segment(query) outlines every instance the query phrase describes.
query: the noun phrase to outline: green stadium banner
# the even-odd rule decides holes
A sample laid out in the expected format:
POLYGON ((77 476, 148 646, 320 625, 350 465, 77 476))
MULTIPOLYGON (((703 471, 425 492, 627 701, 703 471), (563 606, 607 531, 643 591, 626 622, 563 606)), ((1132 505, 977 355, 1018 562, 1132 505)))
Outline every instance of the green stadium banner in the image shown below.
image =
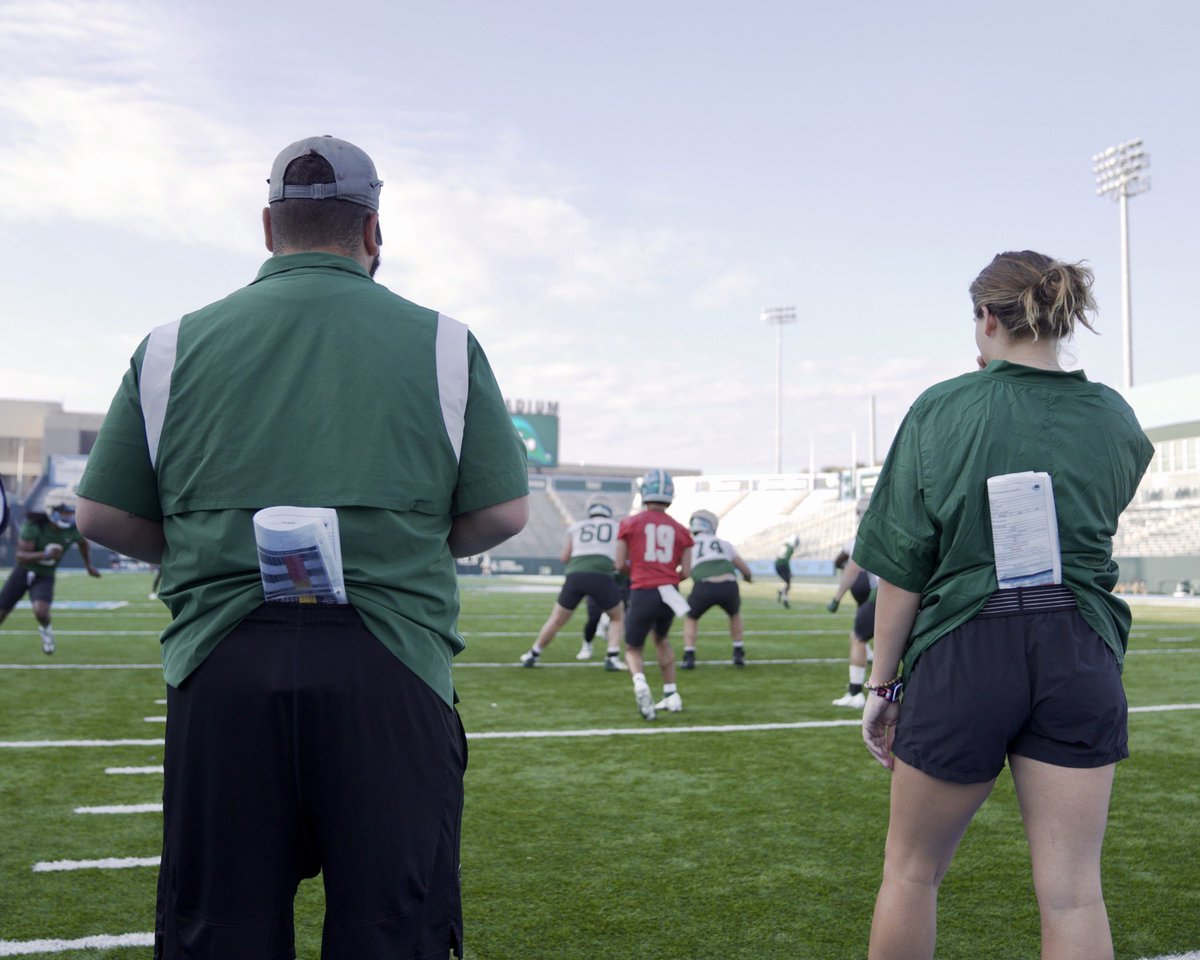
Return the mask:
POLYGON ((526 448, 528 462, 538 466, 553 467, 558 465, 559 425, 557 416, 541 414, 522 413, 509 415, 513 424, 526 448))

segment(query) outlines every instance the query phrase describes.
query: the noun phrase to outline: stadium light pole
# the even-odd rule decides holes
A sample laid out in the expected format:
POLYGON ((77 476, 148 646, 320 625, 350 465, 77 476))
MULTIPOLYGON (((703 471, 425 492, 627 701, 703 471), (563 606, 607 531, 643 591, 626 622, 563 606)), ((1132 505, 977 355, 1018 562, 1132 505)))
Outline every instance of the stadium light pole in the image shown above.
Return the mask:
POLYGON ((775 474, 782 474, 782 326, 797 323, 795 306, 764 307, 760 315, 763 321, 770 326, 774 326, 776 331, 776 414, 775 437, 775 474))
POLYGON ((1093 173, 1096 179, 1098 196, 1107 195, 1120 205, 1120 218, 1123 302, 1122 327, 1124 350, 1124 388, 1128 389, 1133 386, 1133 362, 1132 349, 1128 198, 1150 189, 1150 180, 1143 172, 1149 167, 1149 156, 1144 152, 1142 139, 1138 138, 1108 148, 1092 157, 1093 173))

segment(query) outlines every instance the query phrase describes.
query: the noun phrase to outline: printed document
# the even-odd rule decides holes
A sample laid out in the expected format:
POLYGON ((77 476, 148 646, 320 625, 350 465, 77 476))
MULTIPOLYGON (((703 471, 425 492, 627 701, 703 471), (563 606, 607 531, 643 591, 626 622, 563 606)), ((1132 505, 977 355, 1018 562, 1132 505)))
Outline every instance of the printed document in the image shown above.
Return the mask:
POLYGON ((254 514, 253 520, 265 600, 272 602, 330 603, 347 604, 336 510, 328 508, 278 506, 261 509, 254 514))
POLYGON ((1043 472, 1022 472, 988 478, 987 483, 998 585, 1000 589, 1006 589, 1062 583, 1061 553, 1054 497, 1050 474, 1043 472))
POLYGON ((690 608, 689 602, 684 598, 676 586, 670 585, 664 585, 657 588, 664 602, 667 603, 678 616, 684 616, 689 612, 690 608))

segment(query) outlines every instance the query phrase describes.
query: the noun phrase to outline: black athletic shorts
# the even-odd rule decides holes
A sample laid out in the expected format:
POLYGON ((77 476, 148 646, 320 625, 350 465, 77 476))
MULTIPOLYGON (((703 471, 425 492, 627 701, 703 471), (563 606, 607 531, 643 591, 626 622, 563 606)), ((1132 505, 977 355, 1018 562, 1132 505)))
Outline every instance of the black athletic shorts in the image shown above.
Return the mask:
POLYGON ((31 602, 43 601, 48 604, 52 603, 54 591, 55 577, 38 574, 18 566, 13 569, 0 592, 0 610, 11 611, 28 591, 31 602))
POLYGON ((696 585, 689 597, 689 618, 698 619, 709 609, 714 606, 720 606, 731 618, 740 611, 740 594, 737 582, 732 580, 712 582, 702 581, 696 585))
POLYGON ((596 572, 576 572, 567 575, 557 599, 558 604, 568 610, 575 610, 585 596, 593 598, 601 605, 602 609, 606 611, 618 605, 621 601, 621 590, 613 576, 596 572))
MULTIPOLYGON (((1057 609, 1005 612, 987 609, 931 646, 918 660, 906 685, 892 752, 904 762, 938 779, 964 783, 986 782, 998 776, 1009 753, 1064 767, 1087 768, 1104 766, 1127 757, 1127 705, 1115 656, 1098 634, 1085 622, 1069 598, 1057 609)), ((1065 587, 999 591, 1006 603, 1014 594, 1047 596, 1065 587)))
POLYGON ((661 638, 666 638, 674 618, 674 611, 663 599, 657 588, 631 590, 625 621, 625 642, 627 646, 637 648, 644 647, 647 636, 652 630, 661 638))
POLYGON ((865 642, 873 639, 875 630, 875 612, 876 606, 875 601, 868 601, 857 608, 854 619, 853 630, 855 636, 865 642))
POLYGON ((857 604, 861 606, 867 602, 870 596, 871 589, 869 576, 866 571, 861 570, 850 586, 849 591, 857 604))
POLYGON ((790 565, 789 561, 778 559, 775 562, 775 569, 778 576, 782 578, 790 587, 791 575, 790 565))
POLYGON ((273 604, 261 607, 237 626, 178 688, 168 688, 164 799, 164 844, 159 878, 155 960, 201 957, 229 960, 290 960, 294 957, 293 900, 299 880, 322 874, 326 895, 322 959, 335 960, 394 957, 446 960, 451 951, 462 957, 459 850, 466 744, 458 713, 366 630, 354 609, 344 606, 273 604))

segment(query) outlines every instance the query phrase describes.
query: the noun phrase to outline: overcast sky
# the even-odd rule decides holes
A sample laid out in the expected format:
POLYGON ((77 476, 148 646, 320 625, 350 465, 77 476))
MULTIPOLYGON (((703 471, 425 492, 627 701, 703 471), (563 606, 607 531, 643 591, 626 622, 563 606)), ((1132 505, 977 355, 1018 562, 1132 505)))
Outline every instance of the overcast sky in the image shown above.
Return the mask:
POLYGON ((998 250, 1032 248, 1095 268, 1100 335, 1081 334, 1070 365, 1119 387, 1122 373, 1119 208, 1094 194, 1091 155, 1124 139, 1145 138, 1153 189, 1130 201, 1136 383, 1200 372, 1200 329, 1188 305, 1200 251, 1198 7, 1184 2, 848 3, 516 0, 269 5, 240 0, 0 2, 0 250, 6 280, 0 339, 0 397, 62 401, 69 410, 104 411, 138 341, 153 328, 251 281, 264 257, 259 219, 272 158, 287 142, 324 132, 353 141, 372 154, 383 181, 384 264, 377 278, 396 292, 468 323, 484 345, 507 397, 559 401, 562 461, 768 472, 774 466, 775 334, 759 317, 764 305, 795 305, 799 323, 784 330, 784 469, 808 469, 811 443, 818 466, 849 463, 852 431, 867 458, 869 396, 877 396, 880 457, 906 407, 926 385, 972 368, 975 354, 967 285, 998 250))

